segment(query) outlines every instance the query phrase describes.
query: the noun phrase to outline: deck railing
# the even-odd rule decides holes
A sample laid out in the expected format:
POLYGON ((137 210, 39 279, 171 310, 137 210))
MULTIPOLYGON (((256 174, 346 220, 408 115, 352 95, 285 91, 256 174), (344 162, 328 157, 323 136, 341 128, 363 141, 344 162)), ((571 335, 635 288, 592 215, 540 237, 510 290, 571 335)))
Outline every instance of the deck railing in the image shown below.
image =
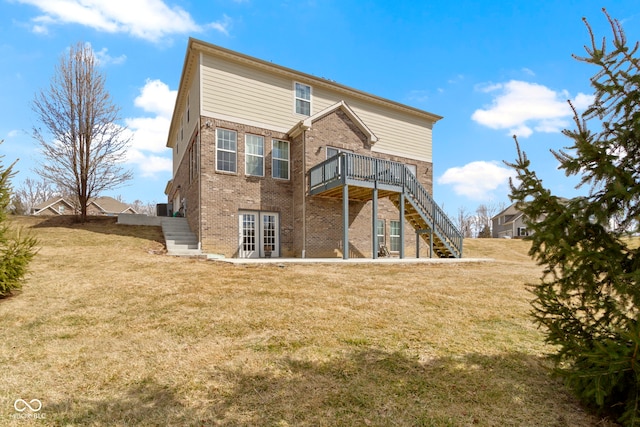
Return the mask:
POLYGON ((369 183, 374 183, 396 189, 409 197, 415 207, 428 225, 448 249, 456 257, 460 257, 462 253, 462 235, 440 207, 435 202, 431 196, 407 167, 402 163, 350 153, 343 152, 326 160, 310 169, 310 189, 312 193, 343 184, 358 185, 358 181, 369 183))

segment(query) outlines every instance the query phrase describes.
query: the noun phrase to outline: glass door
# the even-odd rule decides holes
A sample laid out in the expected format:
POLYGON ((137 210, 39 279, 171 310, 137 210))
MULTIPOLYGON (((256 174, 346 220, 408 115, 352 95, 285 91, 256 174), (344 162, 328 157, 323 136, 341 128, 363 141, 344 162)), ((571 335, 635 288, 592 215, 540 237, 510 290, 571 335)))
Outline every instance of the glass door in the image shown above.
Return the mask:
POLYGON ((261 239, 263 252, 262 256, 268 258, 275 257, 279 257, 279 236, 278 213, 261 213, 261 239))
POLYGON ((241 212, 239 215, 239 249, 238 258, 259 258, 259 249, 257 246, 257 240, 258 236, 257 231, 258 224, 257 223, 258 217, 257 213, 245 212, 241 212))
POLYGON ((239 243, 238 258, 255 258, 264 257, 268 258, 280 256, 279 233, 279 214, 271 212, 261 212, 241 211, 239 214, 239 243))

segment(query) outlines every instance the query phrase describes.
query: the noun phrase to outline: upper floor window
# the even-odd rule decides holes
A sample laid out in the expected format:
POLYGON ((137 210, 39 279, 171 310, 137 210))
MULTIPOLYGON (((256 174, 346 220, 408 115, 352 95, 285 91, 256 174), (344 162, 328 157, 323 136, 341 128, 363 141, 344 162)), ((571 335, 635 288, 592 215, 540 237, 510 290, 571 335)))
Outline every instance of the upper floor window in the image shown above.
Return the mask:
POLYGON ((295 82, 295 110, 296 114, 311 116, 311 88, 310 86, 295 82))
POLYGON ((247 134, 245 137, 245 171, 246 175, 260 176, 264 176, 264 138, 261 136, 247 134))
POLYGON ((237 135, 235 131, 233 131, 222 129, 216 129, 216 171, 237 172, 237 135))
POLYGON ((289 179, 289 142, 277 140, 273 140, 272 155, 272 174, 273 178, 285 179, 289 179))
POLYGON ((187 123, 191 122, 190 121, 190 97, 188 93, 187 96, 186 107, 187 123))

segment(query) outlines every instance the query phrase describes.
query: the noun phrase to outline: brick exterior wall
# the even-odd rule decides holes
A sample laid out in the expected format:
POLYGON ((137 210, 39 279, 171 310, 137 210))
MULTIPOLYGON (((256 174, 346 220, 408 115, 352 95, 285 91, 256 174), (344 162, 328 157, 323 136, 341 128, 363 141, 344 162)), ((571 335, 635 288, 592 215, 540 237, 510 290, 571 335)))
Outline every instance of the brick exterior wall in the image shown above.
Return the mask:
MULTIPOLYGON (((308 257, 343 257, 342 201, 308 195, 310 168, 325 160, 327 146, 356 153, 415 165, 420 182, 432 192, 432 163, 373 153, 365 135, 340 108, 333 112, 315 121, 309 129, 292 139, 285 134, 261 128, 201 116, 202 126, 199 134, 193 135, 174 177, 169 200, 173 200, 177 192, 186 202, 186 215, 192 230, 199 236, 203 251, 231 257, 239 256, 239 211, 258 211, 278 213, 280 222, 279 241, 280 257, 300 257, 304 255, 308 257), (216 171, 216 128, 237 131, 237 172, 233 173, 216 171), (245 175, 245 134, 264 136, 265 159, 264 178, 245 175), (290 180, 272 178, 272 139, 290 141, 290 180), (193 145, 199 154, 199 169, 195 177, 190 173, 192 165, 188 151, 193 145)), ((372 257, 372 202, 349 201, 349 257, 372 257)), ((399 212, 389 199, 378 199, 378 219, 385 219, 385 242, 389 249, 390 221, 399 219, 399 212)), ((415 256, 416 236, 412 226, 403 220, 405 231, 405 256, 415 256)), ((421 240, 421 256, 428 256, 428 246, 421 240)))
MULTIPOLYGON (((310 129, 306 131, 306 149, 305 158, 307 174, 304 186, 309 187, 308 170, 326 159, 326 150, 327 146, 368 156, 382 158, 416 166, 416 173, 419 180, 428 191, 432 193, 432 163, 394 156, 382 155, 372 152, 366 136, 341 109, 336 111, 315 121, 310 129)), ((306 196, 306 257, 343 257, 342 201, 306 196)), ((365 202, 349 201, 349 257, 371 257, 373 248, 373 234, 372 201, 365 202)), ((376 218, 385 220, 385 243, 389 249, 390 222, 399 220, 399 211, 388 198, 380 198, 378 202, 378 214, 376 218)), ((405 231, 405 256, 416 256, 416 240, 415 231, 409 223, 403 220, 405 231)), ((428 256, 428 245, 421 239, 420 256, 428 256)))
POLYGON ((200 236, 202 247, 207 252, 223 254, 228 257, 238 256, 239 230, 239 210, 273 212, 279 214, 280 229, 279 233, 280 257, 294 257, 292 246, 293 242, 293 209, 291 171, 289 180, 277 179, 272 178, 272 139, 288 141, 286 134, 255 127, 202 117, 202 123, 212 123, 209 127, 203 128, 200 140, 200 174, 201 180, 200 221, 201 225, 200 236), (218 128, 237 132, 237 172, 233 173, 216 171, 216 132, 218 128), (260 177, 245 175, 245 134, 259 135, 264 137, 264 176, 260 177))
POLYGON ((191 230, 198 235, 200 227, 199 226, 199 188, 201 177, 196 172, 192 180, 190 158, 189 154, 190 150, 199 150, 199 135, 197 129, 191 136, 186 148, 186 152, 174 176, 171 192, 168 196, 170 204, 175 200, 182 201, 178 205, 174 204, 172 207, 174 212, 179 212, 183 199, 187 208, 182 214, 187 218, 191 230))

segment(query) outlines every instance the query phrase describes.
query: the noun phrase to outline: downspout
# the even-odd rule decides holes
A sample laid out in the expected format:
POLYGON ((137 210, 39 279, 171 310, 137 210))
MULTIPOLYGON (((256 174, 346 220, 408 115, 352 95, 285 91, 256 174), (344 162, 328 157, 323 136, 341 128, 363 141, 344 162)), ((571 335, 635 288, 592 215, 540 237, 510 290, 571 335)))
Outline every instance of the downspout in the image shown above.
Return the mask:
POLYGON ((198 248, 201 252, 202 248, 202 200, 201 196, 203 181, 201 171, 201 137, 202 133, 201 122, 201 116, 200 119, 200 123, 198 123, 199 130, 196 142, 197 145, 196 149, 197 157, 197 165, 198 187, 198 248))
POLYGON ((302 164, 303 162, 302 171, 302 232, 302 251, 301 256, 303 259, 306 258, 306 195, 306 185, 307 187, 306 174, 306 130, 303 130, 302 135, 302 143, 303 147, 302 154, 302 164))

